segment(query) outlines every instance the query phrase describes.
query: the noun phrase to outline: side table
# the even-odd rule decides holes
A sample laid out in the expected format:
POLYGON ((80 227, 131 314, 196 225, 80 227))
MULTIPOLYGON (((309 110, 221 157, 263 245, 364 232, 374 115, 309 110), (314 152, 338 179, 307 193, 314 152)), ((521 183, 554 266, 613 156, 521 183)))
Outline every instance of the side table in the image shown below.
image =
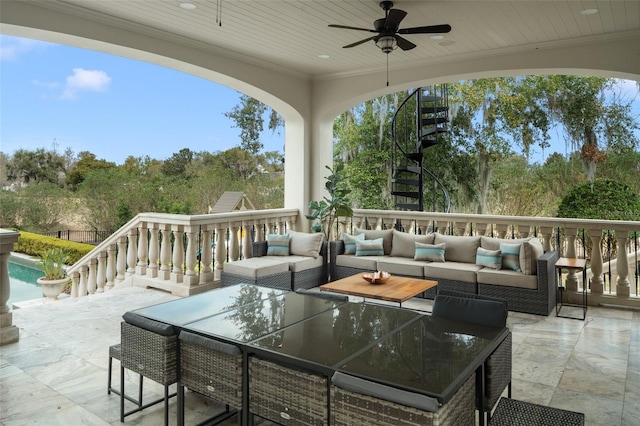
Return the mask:
POLYGON ((586 259, 570 258, 560 257, 555 264, 555 267, 558 272, 557 292, 556 311, 556 316, 565 318, 585 320, 587 308, 587 282, 586 259), (562 284, 562 271, 563 267, 569 270, 578 270, 582 271, 582 304, 563 303, 563 295, 565 288, 562 284), (582 307, 582 318, 578 318, 571 316, 560 315, 560 312, 563 306, 582 307))

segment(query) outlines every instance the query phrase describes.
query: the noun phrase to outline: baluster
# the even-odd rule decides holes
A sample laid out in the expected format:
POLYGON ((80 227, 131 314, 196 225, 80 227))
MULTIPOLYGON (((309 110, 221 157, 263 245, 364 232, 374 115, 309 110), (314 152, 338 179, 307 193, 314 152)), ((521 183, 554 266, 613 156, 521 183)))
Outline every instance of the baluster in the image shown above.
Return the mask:
POLYGON ((496 224, 497 236, 499 238, 505 238, 508 229, 508 225, 504 224, 496 224))
POLYGON ((264 223, 258 220, 254 220, 255 237, 255 241, 258 242, 264 241, 265 237, 264 229, 265 229, 264 223))
POLYGON ((165 280, 170 280, 171 243, 171 231, 169 225, 165 225, 161 232, 162 239, 161 243, 160 256, 160 277, 165 280))
POLYGON ((626 232, 620 231, 616 231, 617 249, 617 282, 616 293, 617 297, 630 297, 630 283, 628 279, 629 268, 627 246, 628 236, 626 232))
POLYGON ((456 235, 464 236, 466 232, 467 224, 468 223, 456 223, 458 222, 454 223, 454 227, 456 231, 456 235))
POLYGON ((175 283, 182 283, 184 275, 183 269, 184 255, 184 249, 183 238, 184 232, 182 227, 178 226, 173 229, 173 234, 174 238, 172 263, 171 276, 171 281, 175 283))
POLYGON ((127 276, 132 276, 135 272, 136 261, 137 255, 137 228, 133 228, 129 230, 128 235, 127 262, 127 267, 126 272, 127 276))
POLYGON ((95 294, 97 285, 96 286, 97 264, 97 258, 89 259, 88 271, 87 290, 88 294, 95 294))
POLYGON ((152 228, 149 229, 150 236, 149 247, 149 263, 146 272, 147 276, 154 278, 158 276, 159 245, 158 237, 159 231, 155 223, 152 228))
POLYGON ((186 233, 187 239, 187 244, 185 266, 186 269, 185 274, 185 283, 190 286, 198 284, 198 277, 195 270, 196 260, 196 234, 190 227, 186 233))
POLYGON ((116 274, 116 244, 111 244, 107 249, 107 257, 106 280, 106 288, 110 289, 114 287, 114 282, 116 274))
POLYGON ((80 276, 79 272, 75 272, 71 274, 72 285, 70 295, 70 297, 74 297, 72 298, 78 297, 79 277, 80 276))
POLYGON ((148 237, 147 224, 143 222, 139 228, 139 232, 138 247, 137 255, 138 259, 136 267, 136 274, 141 275, 146 275, 148 252, 148 237))
POLYGON ((592 243, 591 262, 591 271, 592 275, 591 282, 591 292, 595 294, 603 294, 604 288, 604 284, 602 275, 603 269, 603 262, 601 250, 602 238, 602 229, 589 229, 590 238, 592 243))
POLYGON ((488 224, 486 223, 480 222, 476 224, 476 231, 479 236, 484 236, 486 235, 487 227, 488 224))
POLYGON ((215 269, 218 273, 222 271, 224 264, 226 260, 226 254, 225 237, 226 229, 221 228, 219 225, 216 225, 215 231, 216 235, 216 239, 215 260, 216 260, 215 269))
POLYGON ((117 254, 116 273, 116 280, 121 282, 125 279, 126 261, 126 252, 127 236, 122 236, 118 238, 117 244, 118 248, 117 254))
MULTIPOLYGON (((543 248, 545 252, 550 251, 551 251, 551 244, 553 232, 553 228, 551 227, 542 226, 540 229, 540 232, 543 238, 543 248)), ((560 249, 558 246, 558 251, 560 254, 560 249)))
POLYGON ((238 235, 239 227, 235 224, 229 224, 229 261, 237 261, 239 258, 239 252, 238 235))
POLYGON ((251 225, 244 224, 242 228, 243 254, 243 258, 247 259, 252 257, 252 250, 251 229, 251 225))
POLYGON ((202 284, 214 281, 214 277, 212 271, 212 248, 211 243, 212 233, 209 229, 205 227, 202 232, 202 250, 201 254, 200 277, 200 283, 202 284))
POLYGON ((97 293, 101 293, 105 291, 106 269, 106 263, 105 261, 106 253, 103 251, 98 254, 97 261, 97 275, 96 279, 97 287, 97 293))
POLYGON ((87 266, 82 266, 80 269, 80 278, 78 292, 78 296, 81 297, 85 297, 87 294, 87 278, 88 270, 87 266))

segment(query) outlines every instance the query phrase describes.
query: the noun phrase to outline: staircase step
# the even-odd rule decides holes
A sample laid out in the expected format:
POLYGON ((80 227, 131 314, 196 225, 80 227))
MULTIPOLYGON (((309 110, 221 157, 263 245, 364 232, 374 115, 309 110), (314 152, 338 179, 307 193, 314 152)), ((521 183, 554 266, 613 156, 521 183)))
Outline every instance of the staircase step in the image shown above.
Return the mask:
POLYGON ((446 123, 449 121, 446 117, 429 117, 427 118, 422 118, 421 120, 422 126, 427 126, 446 123))
POLYGON ((415 153, 411 153, 406 155, 406 159, 407 158, 413 161, 418 162, 423 159, 423 155, 421 152, 417 152, 415 153))
POLYGON ((420 182, 419 180, 413 179, 392 179, 392 183, 400 185, 417 186, 419 186, 420 182))
POLYGON ((417 191, 393 191, 390 193, 394 196, 404 197, 418 199, 420 195, 421 194, 417 191))
POLYGON ((421 129, 420 134, 423 139, 426 136, 441 133, 445 133, 449 130, 443 127, 430 127, 425 129, 421 129))
POLYGON ((398 203, 397 202, 396 207, 408 210, 417 211, 419 211, 419 206, 418 204, 408 203, 398 203))
POLYGON ((438 144, 438 143, 437 139, 428 138, 424 138, 421 142, 423 150, 429 148, 438 144))
POLYGON ((420 167, 406 166, 402 166, 394 169, 394 172, 407 172, 412 173, 419 174, 421 173, 421 169, 420 167))
POLYGON ((435 107, 431 104, 424 105, 424 103, 421 109, 421 114, 430 114, 437 113, 446 112, 450 109, 446 106, 435 106, 435 107))

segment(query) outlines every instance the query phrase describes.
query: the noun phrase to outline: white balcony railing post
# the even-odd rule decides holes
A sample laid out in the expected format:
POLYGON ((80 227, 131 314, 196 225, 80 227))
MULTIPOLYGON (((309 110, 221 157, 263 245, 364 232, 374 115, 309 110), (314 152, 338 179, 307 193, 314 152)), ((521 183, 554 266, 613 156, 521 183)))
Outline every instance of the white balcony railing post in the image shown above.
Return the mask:
POLYGON ((113 288, 116 274, 116 244, 110 244, 107 248, 107 256, 106 279, 106 288, 109 289, 113 288))
POLYGON ((126 276, 130 276, 135 274, 136 270, 135 268, 137 263, 137 228, 133 228, 129 230, 128 236, 127 257, 126 255, 127 263, 126 276))
POLYGON ((96 292, 101 293, 105 291, 106 273, 106 257, 107 253, 103 251, 98 254, 97 259, 97 274, 96 278, 97 288, 96 292))
POLYGON ((195 271, 196 261, 196 245, 197 235, 191 227, 186 230, 187 244, 185 264, 185 270, 186 268, 184 279, 185 284, 189 286, 197 285, 199 278, 195 271))
POLYGON ((161 279, 165 280, 169 280, 171 275, 170 263, 171 259, 171 237, 172 233, 169 224, 165 224, 161 230, 162 242, 161 240, 160 259, 160 271, 159 275, 161 279))
POLYGON ((121 236, 117 242, 117 251, 116 274, 116 280, 121 282, 125 279, 126 263, 126 254, 127 236, 121 236))
POLYGON ((629 271, 627 246, 628 236, 626 232, 616 232, 617 248, 617 282, 616 293, 618 297, 629 297, 630 293, 629 282, 628 277, 629 271))
POLYGON ((87 294, 93 294, 96 292, 97 284, 97 258, 92 258, 89 262, 88 270, 87 287, 87 294))
POLYGON ((202 284, 215 281, 214 280, 212 265, 212 233, 210 229, 205 226, 202 232, 202 247, 200 259, 200 278, 199 283, 202 284))
MULTIPOLYGON (((567 241, 567 248, 566 253, 564 257, 572 258, 576 258, 576 247, 575 247, 577 232, 577 228, 565 228, 567 241)), ((574 269, 568 269, 566 280, 566 289, 570 292, 574 292, 578 290, 578 282, 577 271, 574 269)))
POLYGON ((145 275, 147 270, 148 250, 148 235, 147 224, 144 222, 142 222, 138 229, 138 243, 136 271, 134 272, 138 275, 145 275))
POLYGON ((242 238, 243 254, 243 258, 251 258, 253 249, 252 248, 251 233, 252 225, 245 223, 243 223, 242 229, 242 238))
POLYGON ((159 238, 158 240, 159 230, 157 224, 153 224, 149 229, 149 263, 146 270, 146 275, 149 277, 154 278, 158 276, 159 247, 159 238))
POLYGON ((87 284, 88 266, 83 266, 80 270, 80 279, 78 289, 78 297, 83 297, 87 296, 87 284))
POLYGON ((226 228, 223 229, 220 225, 216 225, 215 231, 216 235, 215 264, 215 271, 221 272, 225 263, 227 254, 226 249, 225 240, 226 228))
POLYGON ((603 262, 601 250, 602 238, 602 229, 596 229, 590 228, 589 233, 592 244, 590 264, 592 276, 590 286, 591 292, 597 294, 603 294, 604 290, 604 283, 602 274, 603 270, 603 262))
POLYGON ((184 232, 182 226, 174 226, 172 230, 173 232, 174 241, 172 253, 172 258, 171 281, 174 283, 182 283, 184 275, 182 267, 184 260, 184 251, 183 238, 184 232))

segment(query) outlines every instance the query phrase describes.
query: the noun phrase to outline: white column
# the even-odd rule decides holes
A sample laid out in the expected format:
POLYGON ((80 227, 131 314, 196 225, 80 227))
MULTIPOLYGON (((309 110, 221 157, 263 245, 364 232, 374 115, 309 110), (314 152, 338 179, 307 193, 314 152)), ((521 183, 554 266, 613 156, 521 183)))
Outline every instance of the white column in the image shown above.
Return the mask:
POLYGON ((202 232, 202 247, 200 269, 200 283, 202 284, 214 281, 214 277, 212 271, 212 249, 211 242, 212 232, 208 228, 204 228, 202 232))
POLYGON ((107 255, 106 278, 106 290, 113 288, 115 283, 114 284, 116 273, 116 244, 111 244, 107 249, 107 255))
POLYGON ((251 234, 252 226, 248 224, 243 224, 242 228, 242 232, 243 258, 247 259, 252 257, 252 245, 251 234))
POLYGON ((216 239, 215 259, 216 261, 215 266, 215 270, 219 272, 223 270, 223 267, 226 260, 226 254, 225 237, 226 229, 221 228, 219 225, 216 225, 215 231, 216 239))
POLYGON ((617 282, 616 293, 617 297, 630 297, 630 292, 628 276, 629 272, 627 245, 628 236, 627 232, 621 231, 616 232, 617 248, 617 282))
POLYGON ((196 234, 193 230, 189 228, 186 233, 187 239, 187 243, 185 265, 185 273, 184 282, 189 286, 198 284, 198 276, 195 271, 196 261, 196 234))
POLYGON ((239 258, 239 254, 238 233, 239 227, 235 224, 230 224, 229 231, 229 261, 237 261, 239 258))
POLYGON ((97 271, 97 258, 93 258, 89 259, 88 266, 87 289, 88 294, 95 294, 97 285, 96 279, 97 271))
MULTIPOLYGON (((577 233, 577 229, 573 228, 565 228, 566 235, 567 241, 567 251, 565 257, 570 258, 576 258, 576 248, 575 246, 577 233)), ((566 280, 566 287, 567 291, 574 291, 574 292, 578 290, 578 283, 577 274, 575 269, 568 269, 566 280)))
POLYGON ((78 295, 79 297, 83 297, 87 296, 87 282, 88 268, 87 266, 83 266, 81 267, 80 268, 80 278, 78 291, 78 295))
POLYGON ((78 297, 78 292, 80 275, 79 272, 75 272, 71 274, 72 285, 70 295, 73 298, 78 297))

